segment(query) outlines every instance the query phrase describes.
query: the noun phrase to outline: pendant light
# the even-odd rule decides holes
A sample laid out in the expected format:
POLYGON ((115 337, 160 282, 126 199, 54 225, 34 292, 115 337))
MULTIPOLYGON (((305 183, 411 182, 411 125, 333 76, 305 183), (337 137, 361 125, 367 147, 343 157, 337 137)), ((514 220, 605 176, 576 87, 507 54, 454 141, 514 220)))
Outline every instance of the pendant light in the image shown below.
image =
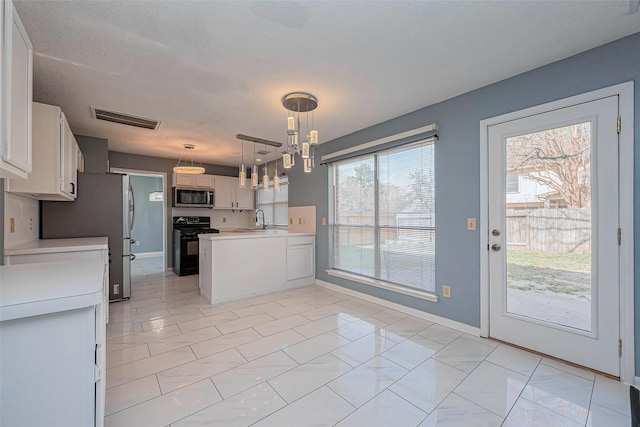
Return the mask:
MULTIPOLYGON (((178 163, 173 169, 173 173, 188 174, 204 174, 205 170, 203 166, 194 166, 193 162, 193 158, 191 155, 191 166, 187 165, 185 159, 185 165, 180 166, 183 157, 180 157, 178 163)), ((190 151, 195 149, 195 144, 184 144, 183 146, 186 150, 190 151)))
POLYGON ((258 185, 258 170, 257 165, 255 159, 255 143, 254 146, 254 163, 253 165, 251 178, 252 182, 252 187, 253 189, 257 189, 258 185))
POLYGON ((274 184, 274 191, 275 191, 279 192, 280 190, 279 184, 278 167, 278 155, 277 146, 276 148, 275 164, 274 173, 274 180, 273 178, 274 184))
MULTIPOLYGON (((264 189, 268 189, 269 185, 269 180, 267 164, 266 155, 265 156, 264 166, 263 177, 263 183, 262 181, 263 187, 264 189)), ((266 144, 264 147, 264 151, 266 152, 266 144)))
POLYGON ((314 148, 318 143, 318 131, 314 129, 315 125, 313 111, 318 107, 318 99, 312 94, 305 92, 292 92, 282 96, 282 103, 285 108, 289 112, 287 116, 287 149, 283 156, 283 168, 289 169, 295 166, 295 156, 299 155, 303 160, 304 172, 310 172, 314 166, 314 148), (306 136, 301 137, 300 114, 306 112, 306 136), (311 130, 309 132, 309 115, 310 111, 312 118, 311 130))
POLYGON ((242 141, 242 153, 241 158, 242 156, 241 164, 239 170, 239 184, 240 188, 245 188, 246 186, 246 166, 244 162, 244 141, 242 141))

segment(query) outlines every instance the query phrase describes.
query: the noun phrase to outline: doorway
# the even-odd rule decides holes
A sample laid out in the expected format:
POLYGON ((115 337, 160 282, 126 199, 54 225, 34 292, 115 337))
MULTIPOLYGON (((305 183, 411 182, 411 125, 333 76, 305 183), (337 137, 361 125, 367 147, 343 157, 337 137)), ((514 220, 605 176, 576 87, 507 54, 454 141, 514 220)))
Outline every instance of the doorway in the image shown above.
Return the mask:
POLYGON ((112 168, 111 172, 126 173, 130 178, 130 184, 135 202, 135 212, 131 234, 131 252, 135 257, 131 265, 131 276, 142 276, 165 273, 166 269, 166 203, 165 184, 166 174, 155 172, 112 168))
POLYGON ((617 124, 621 115, 622 94, 605 90, 484 121, 481 126, 485 136, 483 211, 487 217, 482 223, 487 233, 483 244, 484 290, 487 318, 481 329, 488 336, 521 346, 615 376, 627 374, 622 355, 623 341, 633 348, 633 333, 630 340, 623 340, 623 335, 634 323, 624 321, 625 310, 633 310, 633 304, 622 307, 630 291, 632 302, 633 282, 628 289, 628 266, 622 263, 624 252, 618 230, 628 230, 621 224, 630 214, 620 188, 627 172, 620 162, 626 155, 617 124))

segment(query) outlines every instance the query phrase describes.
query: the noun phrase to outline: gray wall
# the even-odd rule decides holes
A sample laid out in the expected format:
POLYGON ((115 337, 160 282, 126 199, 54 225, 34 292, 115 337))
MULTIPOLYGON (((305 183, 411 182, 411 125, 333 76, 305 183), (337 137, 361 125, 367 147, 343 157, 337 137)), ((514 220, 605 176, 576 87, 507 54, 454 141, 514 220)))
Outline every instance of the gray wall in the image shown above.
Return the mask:
POLYGON ((75 135, 79 147, 84 156, 85 164, 85 172, 96 173, 106 173, 108 170, 108 140, 106 139, 80 135, 75 135))
POLYGON ((135 216, 134 225, 132 229, 131 236, 136 242, 131 249, 132 253, 162 252, 163 248, 163 201, 150 201, 148 196, 150 192, 162 191, 162 179, 149 176, 141 176, 131 175, 130 182, 135 198, 135 216))
MULTIPOLYGON (((168 197, 165 201, 167 216, 166 228, 167 232, 167 253, 165 253, 167 269, 173 266, 172 259, 173 237, 172 229, 171 204, 171 180, 173 167, 177 164, 178 160, 147 156, 136 155, 118 152, 109 152, 108 155, 110 167, 166 173, 167 178, 165 182, 165 193, 168 197)), ((225 166, 202 164, 207 174, 230 176, 237 176, 238 172, 238 168, 225 166)))
POLYGON ((4 245, 5 247, 4 238, 4 222, 5 218, 4 205, 4 197, 5 193, 3 189, 4 189, 4 179, 0 177, 0 218, 2 218, 2 223, 0 226, 0 265, 4 265, 4 245))
MULTIPOLYGON (((326 167, 319 167, 311 174, 304 174, 298 164, 290 174, 289 206, 317 205, 317 235, 316 275, 318 279, 356 290, 467 324, 476 327, 480 327, 480 241, 479 232, 466 231, 466 218, 480 216, 479 195, 479 122, 484 119, 628 81, 635 80, 635 141, 640 140, 640 33, 569 58, 390 120, 320 145, 316 152, 317 158, 325 154, 435 122, 440 124, 440 138, 435 147, 436 171, 436 286, 439 293, 443 284, 452 285, 452 299, 441 298, 437 304, 329 276, 324 271, 329 268, 328 229, 320 224, 322 217, 328 217, 328 176, 326 167)), ((640 197, 634 199, 634 247, 640 243, 640 197)), ((640 144, 636 144, 634 150, 635 167, 634 182, 636 194, 640 189, 640 144)), ((640 336, 640 292, 635 292, 635 323, 636 337, 640 336)), ((636 372, 640 372, 640 340, 636 339, 636 372)), ((635 269, 635 289, 640 283, 640 267, 635 269)), ((640 250, 635 250, 635 265, 640 266, 640 250)))

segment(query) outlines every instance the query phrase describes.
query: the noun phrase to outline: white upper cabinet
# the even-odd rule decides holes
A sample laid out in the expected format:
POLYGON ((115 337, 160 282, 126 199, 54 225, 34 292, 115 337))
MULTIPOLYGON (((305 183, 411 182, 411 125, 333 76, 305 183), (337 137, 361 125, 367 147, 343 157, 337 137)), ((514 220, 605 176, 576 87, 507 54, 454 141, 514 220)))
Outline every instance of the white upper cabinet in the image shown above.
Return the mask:
POLYGON ((20 193, 41 200, 72 201, 76 199, 78 191, 77 184, 77 143, 64 114, 59 107, 33 102, 33 170, 27 180, 8 179, 7 191, 14 193, 20 193))
POLYGON ((235 177, 221 176, 215 176, 215 209, 254 209, 255 204, 254 199, 254 193, 249 184, 246 188, 239 188, 239 179, 235 177))
POLYGON ((25 179, 32 170, 32 87, 33 47, 11 0, 5 0, 0 5, 2 42, 0 60, 0 78, 2 86, 0 108, 0 126, 1 130, 0 141, 1 154, 0 163, 0 177, 25 179))
POLYGON ((187 187, 213 189, 214 187, 214 175, 200 174, 195 175, 193 174, 187 174, 173 173, 172 180, 172 187, 187 187))

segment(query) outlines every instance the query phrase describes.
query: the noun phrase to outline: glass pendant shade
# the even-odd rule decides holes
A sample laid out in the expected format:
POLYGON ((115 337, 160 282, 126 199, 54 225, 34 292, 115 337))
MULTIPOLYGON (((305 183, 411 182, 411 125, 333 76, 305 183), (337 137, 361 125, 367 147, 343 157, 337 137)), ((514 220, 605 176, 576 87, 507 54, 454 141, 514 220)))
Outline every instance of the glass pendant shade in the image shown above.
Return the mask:
POLYGON ((274 190, 276 191, 280 191, 279 182, 279 177, 277 175, 277 171, 276 169, 273 181, 274 183, 274 190))
POLYGON ((308 159, 310 156, 310 143, 308 142, 303 142, 302 145, 302 154, 301 154, 303 159, 308 159))
POLYGON ((310 133, 310 137, 309 140, 310 144, 314 145, 318 144, 318 131, 314 130, 313 129, 310 133))
POLYGON ((242 163, 240 167, 239 176, 239 185, 241 188, 245 188, 246 186, 246 167, 244 163, 242 163))
POLYGON ((292 155, 288 153, 284 153, 286 154, 283 154, 283 167, 286 169, 290 169, 292 166, 292 155))
POLYGON ((263 182, 262 181, 264 190, 265 189, 268 189, 269 181, 268 171, 266 165, 266 163, 264 167, 263 182))
POLYGON ((312 163, 310 158, 306 158, 305 160, 304 158, 304 172, 306 173, 310 173, 312 170, 312 163))
POLYGON ((295 120, 293 116, 289 116, 288 119, 287 124, 288 122, 288 126, 287 130, 290 131, 295 130, 295 120))
POLYGON ((256 189, 258 186, 258 178, 257 165, 254 165, 253 168, 251 177, 252 183, 252 188, 256 189))

